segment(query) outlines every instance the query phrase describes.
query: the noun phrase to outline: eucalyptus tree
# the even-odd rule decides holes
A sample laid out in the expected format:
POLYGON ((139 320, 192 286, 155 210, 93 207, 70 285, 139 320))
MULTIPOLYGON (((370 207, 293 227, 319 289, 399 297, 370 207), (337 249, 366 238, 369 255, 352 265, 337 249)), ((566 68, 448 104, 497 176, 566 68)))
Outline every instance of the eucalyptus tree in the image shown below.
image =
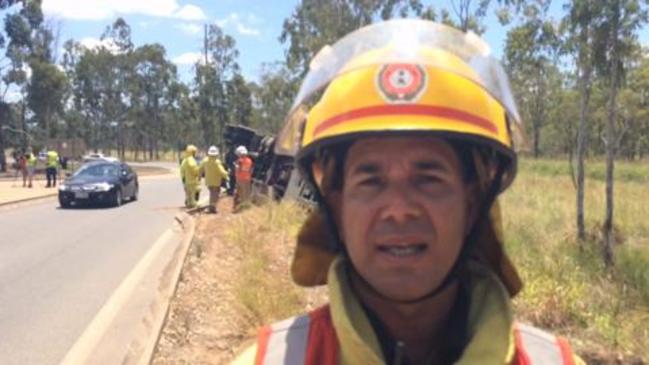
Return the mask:
POLYGON ((555 65, 558 59, 559 41, 555 24, 548 14, 550 1, 540 1, 525 8, 525 16, 522 23, 512 28, 507 34, 505 50, 505 61, 523 113, 524 119, 530 121, 533 140, 533 153, 535 158, 539 157, 540 151, 541 130, 547 121, 547 111, 553 102, 552 98, 556 90, 561 88, 558 69, 555 65))
POLYGON ((603 227, 603 250, 604 262, 610 266, 614 264, 613 246, 614 242, 613 222, 614 206, 614 176, 615 158, 624 130, 619 130, 618 109, 618 93, 624 82, 626 74, 628 61, 633 55, 633 51, 637 46, 638 31, 646 24, 649 16, 647 8, 649 4, 645 1, 635 0, 608 0, 603 3, 601 16, 603 20, 601 26, 597 28, 597 39, 599 43, 594 52, 594 57, 600 61, 596 63, 599 71, 607 81, 608 97, 608 119, 604 141, 606 149, 606 206, 603 227))
POLYGON ((234 38, 224 33, 221 28, 213 24, 208 27, 205 43, 205 59, 195 65, 195 92, 197 96, 200 123, 203 131, 203 141, 205 145, 221 144, 225 124, 229 122, 230 116, 227 94, 227 85, 239 71, 237 60, 239 54, 234 38))

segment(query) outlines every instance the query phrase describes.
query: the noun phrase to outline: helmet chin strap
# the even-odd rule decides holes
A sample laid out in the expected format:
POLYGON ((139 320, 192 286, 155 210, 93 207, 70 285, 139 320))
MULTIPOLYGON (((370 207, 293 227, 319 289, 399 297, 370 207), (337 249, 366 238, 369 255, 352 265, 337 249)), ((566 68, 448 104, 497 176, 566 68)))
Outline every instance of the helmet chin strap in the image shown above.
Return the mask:
MULTIPOLYGON (((401 304, 415 304, 434 297, 442 292, 459 279, 459 275, 460 271, 464 266, 473 250, 478 237, 479 227, 488 217, 489 211, 499 192, 503 176, 505 169, 503 165, 499 164, 493 180, 481 205, 477 218, 463 244, 460 252, 453 265, 439 285, 428 293, 413 299, 397 299, 384 295, 370 283, 351 265, 354 273, 373 294, 385 300, 401 304)), ((347 252, 335 228, 335 223, 332 212, 324 200, 320 200, 323 204, 328 222, 332 230, 338 249, 342 250, 343 254, 348 257, 347 252)), ((322 198, 318 191, 318 199, 322 198)))

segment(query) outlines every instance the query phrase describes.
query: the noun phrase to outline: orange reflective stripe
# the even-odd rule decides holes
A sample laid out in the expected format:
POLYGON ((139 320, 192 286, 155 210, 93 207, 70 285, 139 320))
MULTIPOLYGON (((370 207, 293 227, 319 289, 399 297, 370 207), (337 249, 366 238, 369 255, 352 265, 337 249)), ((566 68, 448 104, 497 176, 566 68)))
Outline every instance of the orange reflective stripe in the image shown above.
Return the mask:
POLYGON ((571 347, 567 341, 563 338, 561 337, 557 337, 557 342, 561 351, 562 356, 563 360, 563 363, 567 365, 574 365, 574 356, 571 347))
POLYGON ((515 358, 512 364, 519 365, 527 365, 532 364, 525 350, 522 337, 519 331, 515 327, 514 332, 514 338, 516 351, 515 358))
POLYGON ((310 319, 309 341, 305 363, 309 365, 337 365, 339 356, 338 353, 338 343, 337 338, 330 314, 329 306, 327 305, 315 310, 310 313, 310 319))
POLYGON ((272 332, 270 326, 265 326, 260 329, 258 335, 258 340, 257 351, 255 359, 255 365, 263 365, 263 363, 268 345, 268 341, 272 332))
POLYGON ((269 334, 266 338, 266 342, 263 349, 258 349, 258 365, 291 364, 305 364, 310 321, 308 315, 303 315, 288 319, 272 325, 269 334))
POLYGON ((296 316, 259 330, 257 351, 255 365, 295 364, 316 365, 336 365, 338 361, 338 345, 328 306, 324 306, 305 315, 296 316))
POLYGON ((528 325, 520 324, 516 324, 514 328, 514 335, 516 350, 516 355, 513 363, 517 365, 549 365, 559 364, 573 365, 573 360, 572 351, 565 340, 560 339, 551 334, 528 325))
POLYGON ((350 121, 363 118, 379 116, 405 115, 426 116, 453 119, 473 125, 495 134, 498 132, 497 126, 488 119, 460 110, 448 107, 411 104, 405 104, 403 105, 384 105, 370 106, 358 109, 348 111, 342 114, 336 115, 322 122, 314 128, 312 137, 315 139, 324 131, 336 125, 350 121))

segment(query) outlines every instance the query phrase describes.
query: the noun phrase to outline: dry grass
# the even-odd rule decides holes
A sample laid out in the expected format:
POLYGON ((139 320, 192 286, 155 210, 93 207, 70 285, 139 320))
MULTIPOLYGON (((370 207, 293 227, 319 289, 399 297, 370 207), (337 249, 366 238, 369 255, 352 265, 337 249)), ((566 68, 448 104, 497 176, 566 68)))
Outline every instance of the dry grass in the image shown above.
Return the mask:
POLYGON ((293 253, 297 232, 305 215, 305 211, 292 203, 276 204, 272 203, 261 207, 256 207, 239 214, 226 232, 226 238, 240 247, 243 253, 243 260, 235 279, 238 302, 242 307, 251 329, 286 318, 313 308, 324 302, 323 289, 302 289, 291 282, 289 271, 290 263, 293 253))
MULTIPOLYGON (((604 182, 596 178, 587 179, 585 218, 589 239, 580 246, 576 239, 575 190, 562 162, 545 160, 539 162, 542 168, 529 160, 523 162, 515 185, 502 199, 508 250, 520 271, 526 284, 525 289, 515 303, 519 315, 532 322, 557 331, 569 337, 576 348, 592 361, 611 363, 620 360, 625 363, 640 359, 649 360, 649 231, 649 223, 645 219, 649 212, 646 200, 649 195, 649 186, 644 182, 649 176, 629 172, 631 167, 626 165, 628 180, 620 177, 616 182, 615 197, 616 205, 615 212, 616 236, 619 244, 615 250, 618 265, 611 270, 603 266, 600 229, 604 214, 604 182)), ((591 170, 591 175, 598 176, 598 170, 591 170)))

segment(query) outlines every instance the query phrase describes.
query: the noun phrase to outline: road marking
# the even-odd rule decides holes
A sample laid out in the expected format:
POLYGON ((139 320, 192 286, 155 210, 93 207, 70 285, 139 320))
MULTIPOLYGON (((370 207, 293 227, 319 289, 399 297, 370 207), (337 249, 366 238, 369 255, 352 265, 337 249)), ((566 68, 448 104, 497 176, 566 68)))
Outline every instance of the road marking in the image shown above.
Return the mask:
POLYGON ((151 264, 158 255, 173 234, 173 228, 169 228, 158 238, 154 244, 147 252, 144 257, 140 260, 106 302, 62 360, 60 365, 75 365, 89 363, 88 360, 90 355, 109 328, 118 313, 129 300, 129 298, 133 292, 151 264))

